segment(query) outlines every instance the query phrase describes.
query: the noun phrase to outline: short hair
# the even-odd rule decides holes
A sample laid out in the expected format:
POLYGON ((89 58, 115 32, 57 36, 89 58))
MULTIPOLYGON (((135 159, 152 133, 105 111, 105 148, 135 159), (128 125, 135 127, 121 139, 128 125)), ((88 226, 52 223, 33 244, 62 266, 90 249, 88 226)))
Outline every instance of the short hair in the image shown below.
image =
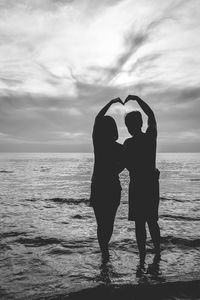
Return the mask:
POLYGON ((139 128, 137 127, 141 128, 143 123, 142 116, 141 112, 136 110, 130 112, 125 115, 125 123, 127 127, 133 126, 139 128))

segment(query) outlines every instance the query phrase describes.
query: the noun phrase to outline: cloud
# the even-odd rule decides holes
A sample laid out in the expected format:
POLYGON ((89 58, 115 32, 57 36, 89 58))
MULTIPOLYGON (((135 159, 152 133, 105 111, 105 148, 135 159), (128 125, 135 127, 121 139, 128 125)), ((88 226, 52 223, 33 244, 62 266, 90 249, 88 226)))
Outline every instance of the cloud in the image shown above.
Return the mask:
MULTIPOLYGON (((39 97, 14 97, 14 95, 9 97, 1 98, 0 115, 0 126, 3 133, 9 136, 10 140, 15 137, 15 142, 18 138, 21 143, 26 141, 33 144, 40 141, 41 143, 63 145, 74 144, 75 150, 81 143, 89 145, 85 149, 91 150, 91 136, 92 128, 95 116, 102 106, 116 95, 125 95, 127 89, 124 90, 119 88, 103 86, 96 86, 78 83, 78 87, 81 97, 76 103, 69 98, 68 100, 63 98, 57 99, 51 98, 39 97), (82 130, 80 135, 80 129, 82 130)), ((144 98, 154 110, 158 120, 159 134, 159 146, 162 150, 163 145, 171 144, 172 148, 181 143, 185 142, 185 144, 196 141, 196 136, 198 133, 200 114, 199 90, 197 86, 189 91, 175 87, 168 90, 164 88, 158 82, 152 93, 152 86, 144 85, 139 87, 140 91, 144 98), (190 139, 185 135, 188 131, 190 134, 190 139), (180 135, 182 138, 177 139, 180 135), (193 104, 191 106, 191 98, 193 104)), ((119 127, 124 127, 122 106, 116 106, 109 110, 109 114, 113 115, 118 122, 119 127)), ((125 128, 120 130, 122 142, 128 135, 125 128)))
MULTIPOLYGON (((183 149, 199 149, 198 137, 200 84, 200 65, 199 61, 200 46, 197 38, 200 32, 199 9, 199 1, 179 1, 171 0, 166 2, 142 0, 135 1, 129 0, 75 1, 53 0, 20 1, 1 0, 0 5, 0 142, 3 150, 10 149, 35 151, 51 149, 55 151, 91 151, 91 135, 94 118, 98 111, 111 99, 119 96, 123 99, 130 93, 138 94, 146 100, 155 111, 159 124, 159 146, 161 150, 180 149, 180 143, 183 149)), ((116 118, 120 130, 121 142, 128 135, 123 123, 123 108, 117 105, 107 112, 116 118)))
MULTIPOLYGON (((187 3, 184 1, 169 1, 169 5, 163 8, 161 4, 160 13, 153 14, 153 17, 145 19, 144 24, 138 28, 138 23, 134 20, 128 33, 125 34, 124 41, 124 50, 119 56, 113 67, 110 70, 108 78, 112 80, 120 73, 129 61, 130 59, 134 59, 134 56, 136 56, 136 61, 132 66, 132 70, 135 65, 139 66, 143 62, 146 57, 150 61, 154 58, 162 55, 162 53, 155 53, 137 57, 137 52, 147 44, 148 45, 152 40, 156 40, 156 36, 163 26, 167 26, 169 22, 175 18, 177 10, 183 7, 187 3)), ((142 15, 139 17, 143 17, 142 15)))

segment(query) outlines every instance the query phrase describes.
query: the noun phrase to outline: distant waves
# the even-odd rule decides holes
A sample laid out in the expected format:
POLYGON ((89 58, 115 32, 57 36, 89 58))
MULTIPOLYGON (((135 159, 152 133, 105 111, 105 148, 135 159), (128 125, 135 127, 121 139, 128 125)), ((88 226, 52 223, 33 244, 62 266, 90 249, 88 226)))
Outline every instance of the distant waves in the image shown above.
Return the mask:
MULTIPOLYGON (((1 244, 7 243, 9 245, 10 241, 29 247, 40 247, 52 245, 59 245, 65 248, 71 249, 72 251, 78 248, 90 247, 89 244, 95 242, 96 242, 96 237, 87 237, 84 239, 66 239, 60 238, 53 236, 52 237, 48 236, 43 236, 35 235, 34 232, 11 231, 7 231, 0 234, 1 244)), ((161 242, 163 249, 170 247, 176 247, 180 248, 185 247, 200 247, 200 239, 196 238, 183 238, 170 235, 166 235, 161 237, 161 242)), ((125 238, 118 241, 111 241, 111 248, 125 250, 127 251, 133 248, 137 249, 136 241, 131 238, 125 238)), ((149 239, 147 245, 150 241, 149 239)))
POLYGON ((77 205, 82 203, 87 204, 89 204, 89 199, 83 198, 75 199, 77 198, 51 198, 49 199, 44 199, 47 201, 51 201, 55 203, 64 204, 62 203, 67 204, 69 204, 67 205, 73 204, 77 205))
POLYGON ((161 213, 160 218, 169 219, 179 220, 192 221, 200 221, 200 217, 194 217, 179 215, 174 215, 162 214, 161 213))
POLYGON ((51 202, 59 204, 65 204, 70 205, 74 204, 75 205, 84 204, 88 205, 89 203, 89 199, 83 198, 60 198, 54 197, 56 198, 47 198, 43 199, 37 198, 24 199, 23 201, 27 201, 34 202, 43 200, 49 202, 51 202))
POLYGON ((168 201, 183 202, 193 202, 200 201, 200 198, 188 199, 179 199, 172 197, 169 198, 165 197, 160 197, 160 200, 163 201, 168 201))
MULTIPOLYGON (((22 199, 24 201, 28 201, 32 202, 44 200, 44 201, 53 202, 59 204, 75 205, 84 204, 88 205, 89 203, 89 199, 87 198, 64 198, 56 197, 54 198, 48 198, 42 199, 38 198, 22 199)), ((160 201, 167 201, 184 202, 196 202, 200 201, 200 198, 192 199, 182 199, 172 198, 162 197, 161 196, 160 201)), ((127 201, 122 198, 121 201, 121 203, 126 203, 127 201)))

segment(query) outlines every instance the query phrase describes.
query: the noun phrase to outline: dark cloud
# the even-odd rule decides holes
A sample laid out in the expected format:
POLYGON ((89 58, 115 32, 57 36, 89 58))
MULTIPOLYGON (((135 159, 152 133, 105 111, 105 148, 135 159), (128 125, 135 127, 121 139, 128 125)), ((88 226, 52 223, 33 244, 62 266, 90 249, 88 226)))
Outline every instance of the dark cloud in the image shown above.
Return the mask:
MULTIPOLYGON (((164 53, 155 49, 150 54, 135 56, 140 49, 156 39, 158 33, 164 23, 173 20, 178 21, 179 14, 188 1, 170 1, 162 12, 146 24, 141 22, 140 28, 132 23, 129 30, 124 36, 124 49, 111 66, 106 68, 94 66, 88 67, 88 74, 100 74, 90 81, 86 78, 75 75, 67 70, 67 76, 56 75, 44 63, 38 63, 35 55, 34 62, 34 72, 35 78, 46 86, 56 90, 60 92, 59 88, 64 88, 71 82, 75 91, 72 96, 65 95, 54 97, 24 92, 20 94, 17 89, 22 83, 17 77, 12 79, 7 73, 1 73, 0 82, 8 87, 1 90, 0 103, 0 121, 1 151, 88 151, 92 150, 91 132, 95 116, 98 112, 110 99, 119 96, 123 99, 130 93, 138 94, 146 100, 154 110, 158 120, 159 134, 159 149, 163 151, 189 151, 194 150, 198 151, 200 142, 196 141, 200 134, 199 130, 200 108, 200 89, 198 85, 189 86, 189 78, 187 85, 170 84, 164 81, 151 82, 142 80, 136 84, 124 84, 115 86, 108 83, 124 70, 125 64, 127 72, 130 76, 134 71, 141 72, 159 64, 159 58, 163 59, 164 53), (130 60, 133 65, 126 65, 130 60)), ((0 12, 12 10, 16 13, 25 12, 40 11, 39 15, 43 17, 44 13, 53 12, 74 4, 75 9, 83 7, 90 22, 94 15, 100 15, 106 9, 119 4, 124 0, 80 1, 76 0, 72 1, 58 0, 29 1, 21 0, 14 2, 10 0, 0 2, 0 12)), ((20 42, 17 35, 13 30, 6 35, 2 35, 1 40, 2 45, 20 42)), ((29 53, 33 54, 35 45, 39 45, 35 36, 33 45, 24 42, 24 35, 20 28, 19 34, 22 38, 22 48, 29 47, 29 53)), ((40 40, 44 40, 47 34, 45 30, 40 36, 40 40)), ((124 126, 122 116, 120 126, 124 126)), ((22 65, 21 61, 15 68, 22 65)), ((25 72, 22 77, 26 80, 25 72)), ((126 134, 123 128, 124 139, 126 134)))
POLYGON ((161 53, 153 53, 155 54, 144 55, 140 57, 129 67, 129 71, 126 71, 127 73, 131 75, 134 72, 138 70, 141 71, 145 71, 148 67, 148 69, 155 66, 156 62, 161 58, 163 54, 161 53))
POLYGON ((147 41, 148 37, 149 36, 147 32, 142 32, 134 34, 132 33, 128 34, 125 39, 125 43, 126 45, 125 50, 118 58, 113 67, 111 67, 108 71, 107 78, 108 80, 112 80, 122 69, 123 67, 126 63, 141 46, 147 41))
POLYGON ((10 85, 10 87, 19 85, 20 84, 23 82, 22 80, 14 79, 0 77, 0 82, 2 82, 8 86, 9 87, 10 85))
MULTIPOLYGON (((173 85, 168 85, 164 86, 161 84, 156 85, 156 83, 155 83, 153 92, 150 91, 149 94, 151 98, 154 98, 161 99, 159 100, 166 104, 164 105, 170 106, 176 104, 184 105, 182 104, 187 103, 189 104, 187 105, 193 107, 193 101, 200 100, 200 87, 198 86, 194 86, 188 87, 182 86, 184 87, 173 85)), ((147 84, 146 89, 145 94, 148 94, 148 89, 152 87, 148 85, 147 84)))
MULTIPOLYGON (((76 139, 78 139, 82 145, 87 145, 88 152, 91 148, 91 134, 95 116, 100 108, 109 100, 118 95, 120 89, 112 87, 93 85, 77 82, 78 96, 77 98, 69 97, 45 97, 41 95, 21 94, 12 93, 8 91, 6 95, 0 97, 0 124, 1 132, 8 135, 12 141, 13 136, 21 145, 21 139, 25 139, 29 144, 32 140, 32 145, 38 142, 36 141, 57 143, 59 139, 61 145, 68 142, 69 144, 74 143, 76 149, 76 139), (72 136, 66 135, 60 136, 59 132, 72 134, 72 136), (82 133, 79 137, 75 135, 80 132, 82 133)), ((81 145, 79 149, 83 149, 81 145)))
POLYGON ((11 94, 0 98, 0 127, 2 132, 18 136, 29 137, 37 137, 39 138, 44 135, 48 136, 48 133, 54 131, 63 130, 73 132, 81 128, 81 120, 76 113, 73 113, 72 107, 75 107, 69 99, 59 99, 41 96, 20 95, 11 94), (74 122, 75 118, 78 121, 74 122))
MULTIPOLYGON (((6 149, 6 142, 9 149, 12 145, 16 151, 26 149, 26 151, 37 151, 41 142, 41 147, 39 151, 45 151, 45 149, 50 149, 47 151, 79 151, 92 151, 92 146, 91 135, 94 119, 100 108, 115 96, 122 94, 126 94, 130 87, 110 87, 99 85, 86 84, 81 82, 77 82, 77 87, 79 96, 75 99, 68 97, 59 98, 39 96, 11 94, 0 98, 0 124, 1 132, 8 135, 9 140, 5 138, 1 143, 2 149, 6 149), (71 113, 73 108, 80 111, 80 115, 71 113), (80 136, 75 134, 80 132, 80 136)), ((182 151, 189 149, 198 150, 198 144, 196 141, 196 148, 190 145, 195 145, 195 135, 198 136, 200 113, 200 100, 199 102, 200 91, 199 87, 192 87, 188 89, 173 86, 167 89, 162 83, 154 82, 154 84, 146 83, 133 87, 136 91, 140 90, 140 94, 150 105, 154 110, 158 120, 159 136, 159 150, 166 151, 177 149, 182 145, 182 151)), ((124 126, 122 116, 121 125, 124 126)))
POLYGON ((87 104, 88 102, 88 105, 99 103, 100 104, 105 101, 107 101, 112 98, 118 96, 121 91, 121 87, 103 85, 101 84, 91 84, 78 81, 76 82, 76 86, 78 90, 78 94, 77 101, 80 103, 87 104))

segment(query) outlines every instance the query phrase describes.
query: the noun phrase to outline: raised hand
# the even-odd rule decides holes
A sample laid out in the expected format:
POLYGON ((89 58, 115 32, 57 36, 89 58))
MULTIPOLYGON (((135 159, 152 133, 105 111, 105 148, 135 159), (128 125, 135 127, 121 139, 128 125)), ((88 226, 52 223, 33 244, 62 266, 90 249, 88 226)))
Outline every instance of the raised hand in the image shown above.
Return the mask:
POLYGON ((124 102, 124 104, 131 100, 134 101, 142 100, 137 96, 135 95, 128 95, 124 102))
POLYGON ((112 104, 117 103, 121 103, 123 106, 124 104, 120 98, 118 97, 113 99, 108 103, 100 110, 95 119, 97 121, 101 119, 106 113, 112 104))
POLYGON ((148 127, 152 127, 154 131, 156 135, 157 134, 156 127, 156 121, 154 113, 148 104, 143 100, 139 97, 135 95, 127 95, 129 96, 125 99, 124 104, 131 100, 136 101, 139 105, 143 111, 148 117, 148 127))
POLYGON ((112 104, 117 103, 122 103, 120 104, 124 105, 123 100, 122 102, 121 98, 118 97, 113 99, 109 102, 112 104))

